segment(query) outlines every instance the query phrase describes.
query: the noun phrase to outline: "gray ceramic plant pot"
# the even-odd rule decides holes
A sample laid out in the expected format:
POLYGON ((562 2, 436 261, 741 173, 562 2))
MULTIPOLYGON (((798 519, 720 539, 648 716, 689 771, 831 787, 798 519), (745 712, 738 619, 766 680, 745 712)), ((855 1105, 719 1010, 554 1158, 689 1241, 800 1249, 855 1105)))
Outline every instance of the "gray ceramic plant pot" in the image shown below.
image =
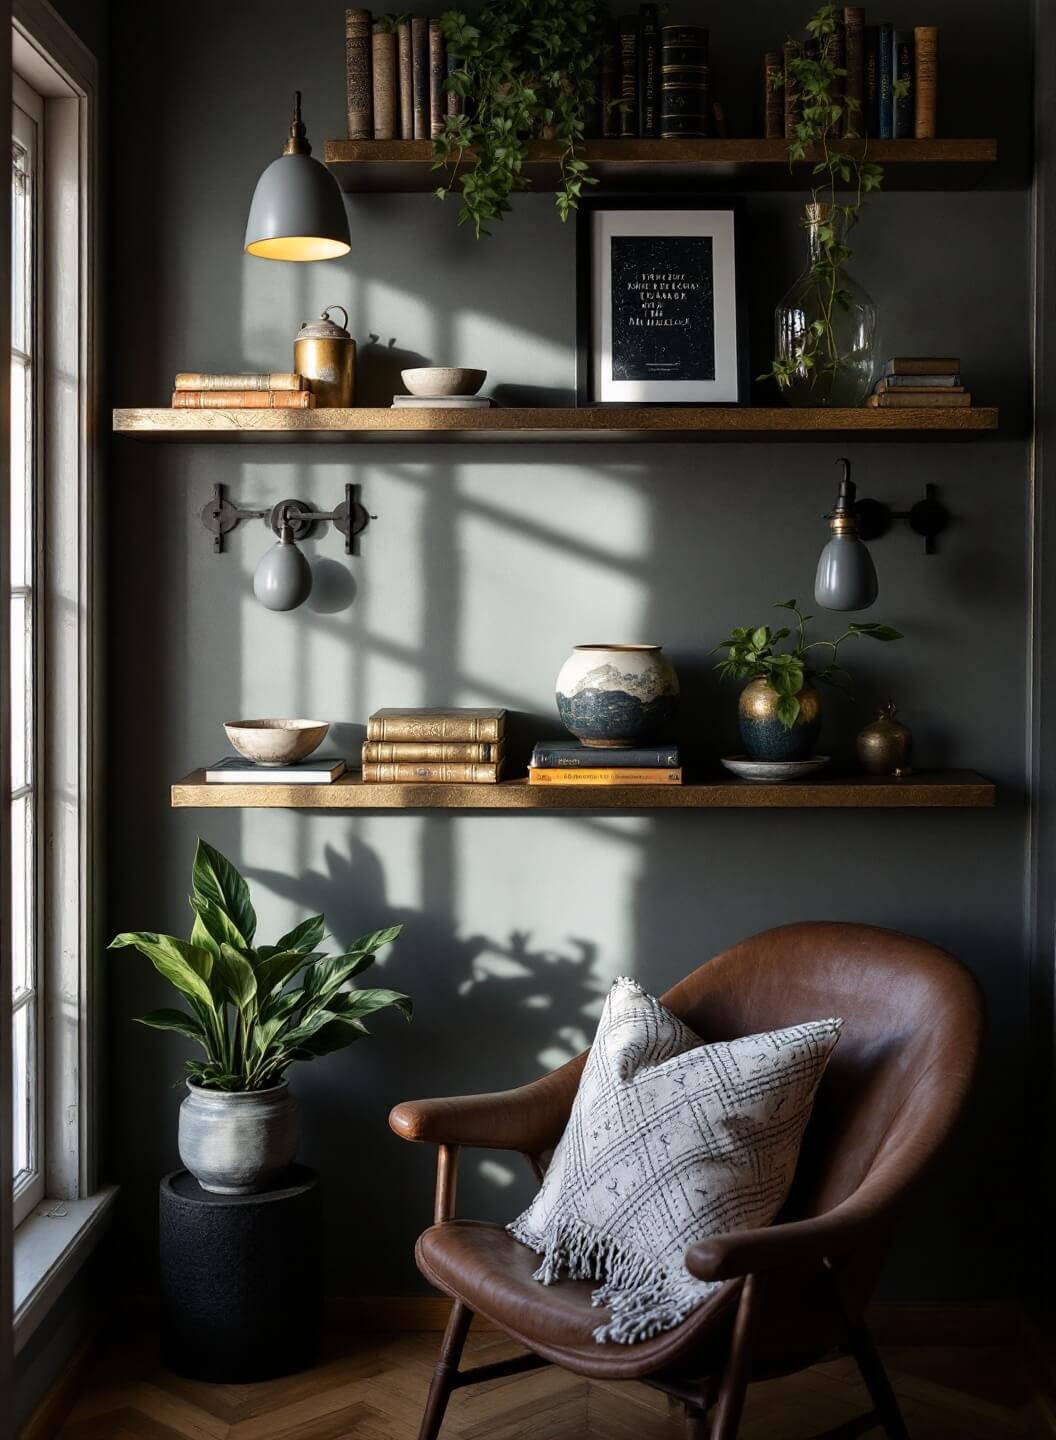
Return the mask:
POLYGON ((226 1092, 204 1089, 193 1080, 187 1082, 188 1094, 180 1108, 178 1134, 179 1155, 184 1165, 206 1191, 221 1194, 250 1194, 270 1188, 282 1177, 294 1158, 297 1140, 296 1105, 285 1083, 257 1092, 226 1092))

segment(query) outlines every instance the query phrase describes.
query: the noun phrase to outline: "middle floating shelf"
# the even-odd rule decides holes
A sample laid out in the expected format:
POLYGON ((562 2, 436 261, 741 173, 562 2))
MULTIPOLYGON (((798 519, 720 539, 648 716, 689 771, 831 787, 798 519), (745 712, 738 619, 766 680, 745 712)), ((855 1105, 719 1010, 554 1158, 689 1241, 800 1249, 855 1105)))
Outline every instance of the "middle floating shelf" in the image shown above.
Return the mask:
POLYGON ((485 410, 361 408, 312 410, 123 408, 113 411, 113 431, 147 441, 197 443, 502 443, 643 441, 685 443, 750 436, 773 438, 834 434, 873 437, 928 433, 956 438, 996 431, 999 420, 998 408, 985 406, 899 409, 700 406, 601 406, 553 408, 501 407, 485 410))

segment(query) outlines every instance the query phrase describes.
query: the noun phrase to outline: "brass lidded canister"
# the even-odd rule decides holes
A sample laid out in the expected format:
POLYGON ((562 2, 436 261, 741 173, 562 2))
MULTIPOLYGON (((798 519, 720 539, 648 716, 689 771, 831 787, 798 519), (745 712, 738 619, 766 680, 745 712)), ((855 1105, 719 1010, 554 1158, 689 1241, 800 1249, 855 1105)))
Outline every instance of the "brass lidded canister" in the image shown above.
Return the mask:
POLYGON ((903 776, 911 774, 910 765, 912 746, 912 732, 895 718, 896 706, 890 703, 882 707, 877 718, 860 732, 857 739, 857 752, 860 763, 869 774, 903 776))
POLYGON ((309 390, 315 395, 317 407, 350 407, 354 404, 355 384, 356 345, 347 328, 348 313, 341 305, 332 305, 325 308, 318 320, 303 323, 294 341, 294 370, 306 378, 309 390), (328 315, 331 310, 341 310, 345 325, 339 325, 328 315))

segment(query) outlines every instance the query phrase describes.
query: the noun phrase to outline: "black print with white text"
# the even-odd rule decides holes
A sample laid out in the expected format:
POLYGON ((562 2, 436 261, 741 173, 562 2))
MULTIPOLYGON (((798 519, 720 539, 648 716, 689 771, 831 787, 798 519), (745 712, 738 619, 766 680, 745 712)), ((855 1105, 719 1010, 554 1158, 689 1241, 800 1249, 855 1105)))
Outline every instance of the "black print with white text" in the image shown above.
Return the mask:
POLYGON ((712 238, 705 236, 612 236, 611 243, 612 380, 626 381, 664 380, 707 381, 715 380, 714 285, 712 238))

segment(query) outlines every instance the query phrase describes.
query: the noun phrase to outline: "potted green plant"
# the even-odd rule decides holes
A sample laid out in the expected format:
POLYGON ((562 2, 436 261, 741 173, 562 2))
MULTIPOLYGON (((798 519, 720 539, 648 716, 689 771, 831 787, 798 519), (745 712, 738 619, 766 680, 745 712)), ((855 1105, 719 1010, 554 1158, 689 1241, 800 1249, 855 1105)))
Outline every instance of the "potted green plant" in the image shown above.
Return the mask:
POLYGON ((296 1146, 296 1109, 284 1075, 290 1064, 336 1051, 366 1035, 365 1016, 395 1006, 409 1018, 413 1007, 409 997, 393 990, 351 988, 348 983, 372 964, 377 950, 399 937, 399 925, 364 935, 343 953, 331 956, 318 948, 324 939, 325 919, 321 914, 306 919, 271 946, 255 942, 257 920, 246 881, 233 863, 199 838, 193 865, 190 904, 195 916, 189 940, 152 932, 123 932, 115 937, 109 948, 136 947, 186 1000, 187 1009, 160 1009, 138 1018, 143 1025, 183 1035, 201 1048, 205 1058, 185 1061, 188 1094, 179 1111, 180 1158, 204 1189, 218 1193, 250 1193, 270 1186, 292 1161, 296 1146))
POLYGON ((812 616, 801 613, 795 600, 776 602, 776 607, 793 612, 796 627, 738 627, 715 649, 728 651, 716 667, 722 677, 748 681, 739 698, 739 730, 747 753, 753 761, 789 761, 810 758, 816 744, 821 725, 821 700, 814 682, 850 685, 850 676, 837 661, 840 648, 849 638, 864 637, 888 643, 903 638, 899 631, 879 622, 852 624, 834 640, 807 641, 806 627, 812 616), (812 668, 813 652, 817 650, 823 663, 812 668))
MULTIPOLYGON (((789 164, 814 159, 809 201, 803 218, 810 248, 807 267, 775 309, 775 354, 771 370, 763 378, 773 378, 787 403, 805 406, 851 406, 863 403, 875 375, 876 308, 866 290, 848 273, 847 262, 853 257, 848 238, 859 220, 865 197, 883 186, 883 167, 868 159, 868 142, 861 133, 861 102, 845 91, 846 68, 839 63, 841 14, 835 4, 822 4, 807 24, 808 40, 787 60, 787 76, 776 80, 793 88, 798 100, 798 118, 788 142, 789 164)), ((894 82, 895 98, 905 96, 908 81, 894 82)))
POLYGON ((445 80, 446 89, 463 100, 463 114, 446 117, 443 129, 433 140, 434 168, 448 170, 446 181, 434 192, 441 199, 457 187, 461 194, 460 223, 471 222, 477 237, 491 233, 485 227, 509 211, 511 194, 530 186, 523 169, 531 139, 551 139, 558 145, 556 204, 563 221, 575 209, 584 184, 595 184, 580 154, 587 118, 596 102, 601 45, 605 30, 601 0, 486 0, 472 24, 462 11, 446 11, 439 20, 450 53, 460 66, 445 80))

